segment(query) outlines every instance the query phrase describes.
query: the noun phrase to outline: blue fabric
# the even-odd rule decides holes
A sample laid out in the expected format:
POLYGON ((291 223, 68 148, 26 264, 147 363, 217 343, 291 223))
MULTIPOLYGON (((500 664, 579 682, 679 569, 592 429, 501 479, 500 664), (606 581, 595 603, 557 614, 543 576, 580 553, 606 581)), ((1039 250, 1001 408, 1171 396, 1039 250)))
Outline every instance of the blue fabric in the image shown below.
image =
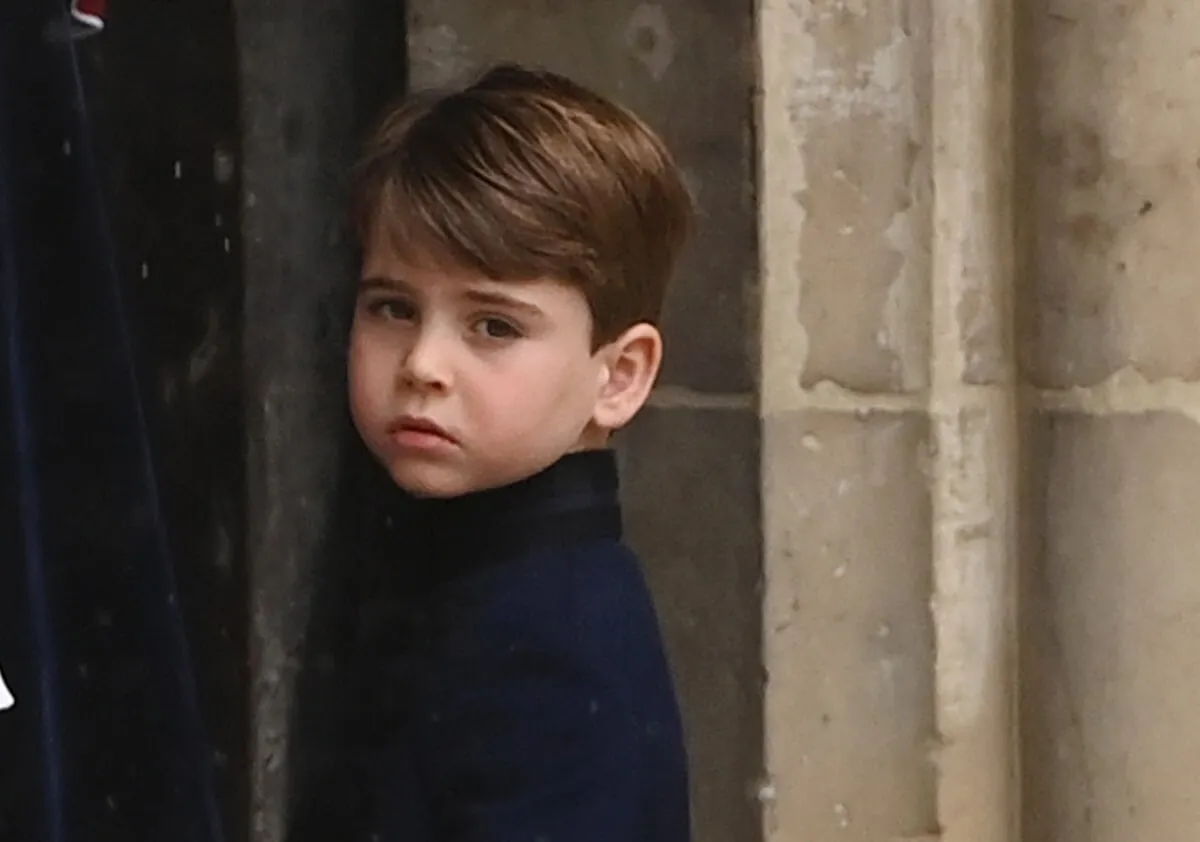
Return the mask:
POLYGON ((396 646, 365 678, 362 693, 369 696, 386 686, 395 703, 373 732, 378 749, 375 818, 368 837, 390 842, 686 842, 690 837, 687 765, 679 713, 653 605, 636 558, 621 541, 615 465, 611 452, 570 454, 543 474, 515 486, 453 501, 402 501, 393 515, 396 544, 390 562, 410 570, 409 609, 392 629, 396 646))
POLYGON ((222 838, 185 636, 155 487, 144 421, 90 142, 81 80, 61 0, 0 2, 0 665, 17 704, 0 715, 0 838, 6 842, 217 842, 222 838))

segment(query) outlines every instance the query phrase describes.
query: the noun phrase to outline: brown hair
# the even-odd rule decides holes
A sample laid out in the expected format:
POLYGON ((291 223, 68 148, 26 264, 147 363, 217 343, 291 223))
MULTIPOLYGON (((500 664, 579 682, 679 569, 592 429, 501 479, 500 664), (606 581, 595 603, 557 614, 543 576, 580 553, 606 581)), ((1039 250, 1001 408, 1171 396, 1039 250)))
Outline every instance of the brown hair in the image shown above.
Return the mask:
POLYGON ((585 295, 593 316, 593 345, 599 347, 635 323, 658 321, 666 287, 687 233, 692 206, 678 168, 661 139, 633 113, 560 75, 504 64, 489 70, 470 86, 446 94, 410 96, 387 113, 367 145, 356 174, 355 218, 363 244, 378 233, 401 252, 426 254, 501 281, 551 277, 572 284, 585 295))

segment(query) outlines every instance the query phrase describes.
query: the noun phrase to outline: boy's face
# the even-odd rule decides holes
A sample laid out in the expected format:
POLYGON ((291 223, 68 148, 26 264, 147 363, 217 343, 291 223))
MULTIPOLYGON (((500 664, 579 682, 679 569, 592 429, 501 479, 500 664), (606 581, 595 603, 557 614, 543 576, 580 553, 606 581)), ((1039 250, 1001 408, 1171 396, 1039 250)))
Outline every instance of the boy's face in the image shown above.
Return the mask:
POLYGON ((591 315, 582 292, 553 281, 495 282, 466 270, 438 267, 426 261, 411 261, 387 247, 367 248, 352 329, 349 358, 350 403, 354 422, 365 443, 403 489, 422 496, 451 497, 518 481, 549 466, 569 451, 604 445, 606 435, 595 419, 611 374, 605 351, 591 352, 591 315))

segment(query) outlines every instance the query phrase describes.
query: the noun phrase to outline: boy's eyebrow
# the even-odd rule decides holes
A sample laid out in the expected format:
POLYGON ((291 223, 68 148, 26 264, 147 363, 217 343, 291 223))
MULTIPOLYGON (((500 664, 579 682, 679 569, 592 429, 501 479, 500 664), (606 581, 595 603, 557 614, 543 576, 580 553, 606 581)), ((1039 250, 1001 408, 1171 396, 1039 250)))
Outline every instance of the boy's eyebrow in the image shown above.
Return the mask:
POLYGON ((408 285, 401 280, 379 276, 370 276, 361 278, 359 285, 361 291, 365 291, 379 289, 393 291, 408 291, 408 285))
POLYGON ((511 296, 499 291, 483 289, 468 289, 463 295, 467 299, 475 303, 487 306, 495 306, 523 313, 530 318, 541 318, 545 316, 542 309, 533 304, 511 296))

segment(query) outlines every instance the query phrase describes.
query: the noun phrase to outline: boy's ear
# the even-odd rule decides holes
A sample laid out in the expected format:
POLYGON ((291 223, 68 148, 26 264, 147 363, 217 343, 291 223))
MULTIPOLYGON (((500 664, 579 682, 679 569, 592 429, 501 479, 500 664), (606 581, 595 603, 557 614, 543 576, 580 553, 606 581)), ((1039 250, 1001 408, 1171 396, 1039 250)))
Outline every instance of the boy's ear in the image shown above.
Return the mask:
POLYGON ((594 423, 600 428, 612 431, 622 428, 633 418, 646 402, 658 375, 662 360, 663 344, 659 330, 651 324, 640 323, 631 327, 610 343, 597 351, 602 363, 600 390, 593 417, 594 423))

